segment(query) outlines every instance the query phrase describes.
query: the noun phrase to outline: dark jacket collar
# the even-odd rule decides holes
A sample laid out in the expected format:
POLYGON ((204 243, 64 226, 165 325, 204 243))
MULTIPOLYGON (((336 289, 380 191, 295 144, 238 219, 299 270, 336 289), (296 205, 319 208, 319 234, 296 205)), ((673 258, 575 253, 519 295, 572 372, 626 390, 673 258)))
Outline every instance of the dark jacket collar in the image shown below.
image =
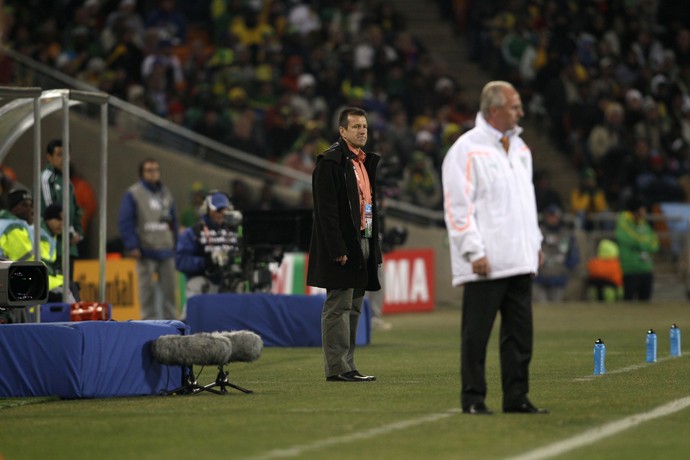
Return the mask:
POLYGON ((350 150, 342 137, 341 137, 326 150, 323 154, 325 158, 335 161, 340 162, 344 159, 349 160, 355 159, 356 155, 350 150))

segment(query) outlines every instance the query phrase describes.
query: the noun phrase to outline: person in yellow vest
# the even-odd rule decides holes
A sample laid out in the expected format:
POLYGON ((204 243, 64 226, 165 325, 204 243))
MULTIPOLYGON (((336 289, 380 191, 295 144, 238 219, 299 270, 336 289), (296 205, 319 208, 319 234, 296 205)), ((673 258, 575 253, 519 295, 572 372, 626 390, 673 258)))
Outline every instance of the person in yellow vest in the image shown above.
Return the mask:
POLYGON ((10 191, 7 201, 7 208, 0 210, 0 258, 15 261, 20 261, 31 260, 33 256, 33 248, 28 221, 33 223, 33 200, 30 193, 24 189, 15 189, 10 191))
MULTIPOLYGON (((0 259, 16 261, 30 260, 33 255, 29 228, 25 221, 20 218, 13 212, 22 213, 33 213, 32 201, 30 199, 30 194, 25 190, 13 190, 8 194, 7 209, 0 209, 0 259)), ((0 324, 19 323, 27 322, 26 308, 14 308, 0 311, 0 324)))
MULTIPOLYGON (((49 278, 49 302, 62 302, 62 293, 64 282, 64 278, 57 257, 58 236, 62 234, 63 223, 62 208, 60 204, 55 203, 46 207, 43 213, 43 219, 40 230, 40 248, 41 260, 47 267, 49 278)), ((78 290, 76 285, 71 283, 68 291, 67 302, 72 303, 79 300, 78 290)), ((33 225, 31 225, 31 234, 33 237, 33 225)))
MULTIPOLYGON (((34 260, 33 248, 34 220, 33 197, 27 189, 16 189, 9 192, 7 209, 0 210, 0 257, 14 261, 25 261, 34 260)), ((55 237, 58 233, 51 233, 47 227, 41 229, 41 259, 48 268, 49 280, 49 301, 62 301, 63 276, 54 265, 57 255, 57 245, 55 237)), ((75 301, 73 294, 68 292, 67 300, 70 304, 75 301)), ((53 224, 58 227, 60 233, 62 223, 60 219, 59 225, 53 224)), ((57 205, 60 210, 57 216, 61 216, 61 208, 57 205)), ((53 207, 51 213, 54 213, 55 207, 53 207)))

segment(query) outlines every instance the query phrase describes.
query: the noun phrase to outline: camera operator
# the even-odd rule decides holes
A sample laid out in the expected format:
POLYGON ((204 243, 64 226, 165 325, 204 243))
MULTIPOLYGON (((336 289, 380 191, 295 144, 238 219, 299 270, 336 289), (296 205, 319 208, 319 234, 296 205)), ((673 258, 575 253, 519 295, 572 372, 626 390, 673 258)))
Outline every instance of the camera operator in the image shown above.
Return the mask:
MULTIPOLYGON (((15 261, 23 261, 34 260, 33 247, 33 229, 34 217, 33 198, 29 191, 24 189, 15 189, 9 192, 7 203, 7 209, 0 210, 0 258, 15 261)), ((49 279, 50 301, 58 301, 62 299, 63 275, 51 269, 49 273, 49 279)), ((50 263, 55 260, 55 241, 43 232, 41 238, 41 258, 50 263), (45 235, 47 244, 43 244, 45 235)), ((0 324, 9 323, 19 323, 26 322, 27 318, 25 308, 0 312, 0 324)), ((68 290, 67 302, 72 304, 75 300, 72 292, 68 290)))
POLYGON ((243 280, 241 227, 242 214, 234 209, 227 195, 218 191, 211 191, 205 198, 201 208, 201 219, 194 225, 183 232, 178 239, 175 258, 177 269, 186 275, 186 298, 199 294, 225 292, 236 292, 241 290, 243 280))

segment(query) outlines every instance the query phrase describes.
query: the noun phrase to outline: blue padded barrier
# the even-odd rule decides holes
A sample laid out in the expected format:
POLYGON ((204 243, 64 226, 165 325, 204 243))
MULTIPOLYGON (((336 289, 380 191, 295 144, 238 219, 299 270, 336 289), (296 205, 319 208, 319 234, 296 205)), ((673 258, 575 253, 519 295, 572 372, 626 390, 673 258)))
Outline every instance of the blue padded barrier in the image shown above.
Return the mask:
POLYGON ((182 367, 162 365, 154 360, 150 351, 150 343, 161 335, 178 334, 188 334, 189 327, 180 321, 91 321, 60 323, 14 324, 0 326, 0 397, 57 396, 64 398, 95 398, 121 396, 154 395, 179 386, 182 379, 182 367))
MULTIPOLYGON (((192 333, 225 330, 250 330, 260 335, 266 346, 297 347, 321 346, 321 314, 325 296, 266 294, 204 294, 191 297, 187 301, 187 321, 192 333)), ((357 345, 367 345, 370 341, 370 307, 366 298, 358 326, 357 345)))

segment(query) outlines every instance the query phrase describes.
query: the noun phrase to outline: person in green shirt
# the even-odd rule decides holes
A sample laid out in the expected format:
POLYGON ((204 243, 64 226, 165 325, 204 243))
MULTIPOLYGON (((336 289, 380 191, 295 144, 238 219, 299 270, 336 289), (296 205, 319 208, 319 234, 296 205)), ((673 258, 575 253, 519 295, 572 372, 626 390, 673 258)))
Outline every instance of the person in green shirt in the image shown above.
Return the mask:
MULTIPOLYGON (((62 204, 63 174, 62 170, 63 154, 63 144, 61 139, 54 139, 47 144, 46 153, 47 164, 41 174, 40 192, 41 204, 41 213, 43 213, 47 207, 54 203, 62 204)), ((68 178, 69 190, 69 220, 70 224, 69 235, 70 261, 69 270, 70 274, 73 273, 73 268, 74 260, 79 256, 77 245, 83 238, 84 234, 82 226, 82 211, 77 203, 73 185, 68 178)), ((62 234, 57 238, 57 265, 61 267, 62 261, 62 234)))
POLYGON ((653 269, 653 254, 659 250, 659 238, 646 219, 647 212, 646 207, 641 199, 634 197, 629 202, 626 210, 618 214, 615 232, 620 251, 620 260, 623 273, 624 300, 629 301, 634 300, 649 301, 652 295, 654 278, 653 269))

